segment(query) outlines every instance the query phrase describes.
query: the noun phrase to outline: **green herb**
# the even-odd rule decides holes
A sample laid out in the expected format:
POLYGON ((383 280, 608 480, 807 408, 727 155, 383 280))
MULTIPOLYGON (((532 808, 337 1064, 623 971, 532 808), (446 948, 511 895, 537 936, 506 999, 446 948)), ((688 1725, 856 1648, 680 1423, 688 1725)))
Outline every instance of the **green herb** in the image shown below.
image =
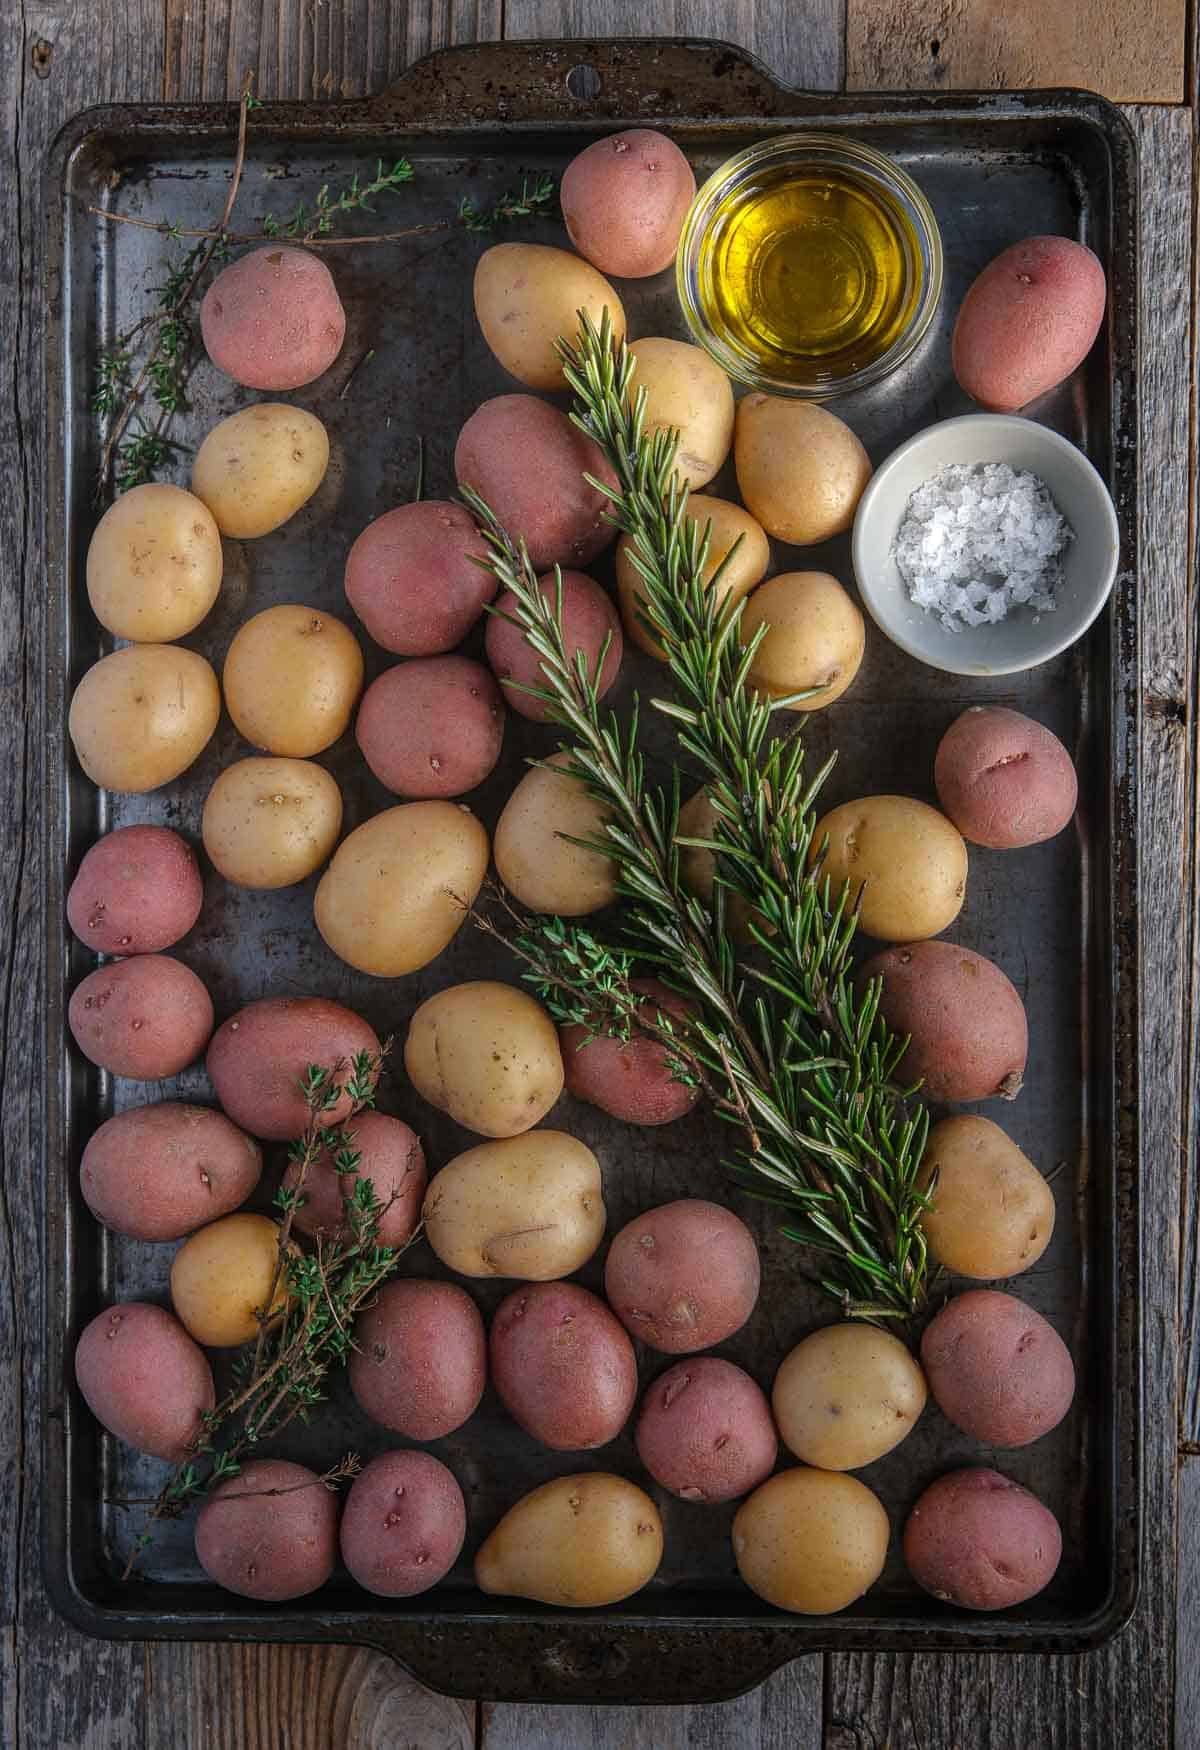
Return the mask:
POLYGON ((504 223, 533 216, 552 216, 552 205, 556 191, 556 183, 552 177, 544 175, 532 180, 524 179, 519 192, 511 190, 503 193, 490 208, 482 208, 468 197, 463 197, 458 208, 458 220, 468 230, 474 232, 487 232, 504 223))
POLYGON ((375 176, 368 182, 362 185, 356 172, 344 191, 331 195, 328 184, 321 187, 311 210, 301 201, 289 217, 281 220, 267 214, 261 221, 262 233, 266 238, 285 237, 308 243, 331 232, 336 218, 358 211, 373 212, 368 201, 381 194, 395 192, 414 179, 413 167, 407 159, 401 157, 388 168, 378 159, 375 176))

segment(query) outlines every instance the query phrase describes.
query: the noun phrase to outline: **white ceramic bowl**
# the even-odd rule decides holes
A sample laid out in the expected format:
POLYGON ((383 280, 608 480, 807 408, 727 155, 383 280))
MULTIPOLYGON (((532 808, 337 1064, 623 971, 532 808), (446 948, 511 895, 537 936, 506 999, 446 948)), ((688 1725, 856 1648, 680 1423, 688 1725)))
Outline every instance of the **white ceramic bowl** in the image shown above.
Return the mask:
POLYGON ((904 651, 932 667, 962 675, 1000 675, 1025 670, 1050 659, 1077 641, 1100 614, 1114 585, 1119 555, 1118 521, 1110 495, 1098 472, 1073 443, 1043 425, 1018 416, 981 414, 954 418, 929 427, 901 445, 875 472, 859 503, 852 534, 853 564, 862 603, 881 630, 904 651), (1002 462, 1040 477, 1075 533, 1062 556, 1062 574, 1052 612, 1018 606, 1001 622, 978 627, 945 628, 937 614, 913 604, 893 558, 894 541, 912 492, 947 464, 1002 462))

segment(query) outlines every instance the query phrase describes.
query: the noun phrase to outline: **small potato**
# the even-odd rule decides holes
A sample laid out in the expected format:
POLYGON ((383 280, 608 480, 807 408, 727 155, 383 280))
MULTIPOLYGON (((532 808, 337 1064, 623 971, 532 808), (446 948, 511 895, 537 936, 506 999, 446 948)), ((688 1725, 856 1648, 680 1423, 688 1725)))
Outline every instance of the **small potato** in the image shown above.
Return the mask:
POLYGON ((240 760, 220 774, 205 800, 201 827, 205 850, 218 872, 235 885, 252 890, 273 890, 300 883, 326 862, 336 844, 342 821, 342 797, 334 778, 320 766, 305 760, 262 757, 240 760))
POLYGON ((925 1405, 927 1392, 923 1374, 906 1345, 890 1333, 859 1322, 839 1323, 814 1332, 789 1352, 777 1372, 771 1402, 781 1437, 791 1452, 806 1463, 830 1472, 862 1468, 893 1449, 912 1431, 925 1405))
POLYGON ((476 1146, 450 1161, 432 1180, 424 1205, 426 1236, 434 1252, 447 1267, 470 1277, 500 1276, 540 1282, 563 1277, 580 1268, 595 1251, 603 1236, 606 1218, 599 1163, 587 1146, 560 1131, 541 1130, 476 1146))
POLYGON ((607 1444, 619 1434, 631 1414, 637 1394, 637 1364, 633 1346, 622 1326, 599 1298, 573 1283, 549 1282, 524 1286, 510 1294, 498 1307, 488 1336, 491 1379, 503 1404, 520 1426, 541 1444, 555 1451, 591 1450, 607 1444))
POLYGON ((494 981, 471 981, 439 992, 419 1006, 411 1020, 404 1048, 404 1066, 417 1093, 466 1128, 488 1137, 513 1137, 533 1128, 554 1106, 563 1088, 563 1064, 556 1027, 543 1007, 526 990, 494 981))
POLYGON ((212 362, 239 384, 259 391, 290 391, 314 381, 332 365, 343 345, 346 323, 345 313, 329 268, 313 251, 271 242, 244 255, 224 267, 210 285, 201 303, 200 320, 203 342, 212 362))
POLYGON ((469 512, 457 502, 431 500, 402 505, 373 520, 354 542, 346 561, 344 586, 348 602, 374 641, 384 650, 404 656, 425 656, 449 652, 462 641, 497 592, 497 579, 476 561, 487 557, 488 550, 469 512))
MULTIPOLYGON (((590 1037, 586 1026, 563 1026, 560 1035, 568 1092, 627 1122, 648 1126, 668 1123, 687 1113, 699 1098, 699 1090, 674 1078, 669 1045, 635 1029, 627 1042, 604 1036, 590 1037)), ((677 1027, 696 1009, 656 980, 632 980, 632 988, 648 998, 638 1012, 651 1022, 662 1013, 677 1027)))
POLYGON ((985 1444, 1011 1448, 1030 1444, 1058 1425, 1070 1409, 1075 1387, 1074 1363, 1062 1338, 1041 1315, 1011 1295, 993 1290, 971 1290, 952 1298, 927 1327, 921 1342, 921 1357, 930 1390, 947 1420, 985 1444))
MULTIPOLYGON (((716 854, 709 850, 688 845, 679 845, 680 873, 685 886, 703 900, 710 909, 714 907, 716 888, 716 854)), ((716 835, 717 816, 708 792, 700 789, 680 807, 678 818, 678 838, 713 839, 716 835)), ((750 928, 751 909, 741 895, 726 890, 724 897, 727 927, 735 940, 745 942, 753 940, 750 928)))
POLYGON ((684 1500, 699 1503, 719 1503, 737 1498, 760 1485, 773 1470, 777 1455, 777 1437, 765 1395, 747 1373, 723 1359, 705 1356, 677 1363, 657 1379, 646 1394, 635 1434, 639 1457, 656 1482, 684 1500))
MULTIPOLYGON (((321 1231, 330 1236, 345 1226, 345 1207, 360 1180, 369 1181, 382 1208, 377 1224, 378 1244, 390 1247, 404 1246, 416 1230, 428 1180, 424 1151, 414 1131, 403 1121, 375 1111, 363 1111, 344 1127, 361 1158, 356 1172, 339 1174, 327 1148, 309 1167, 304 1180, 303 1200, 294 1213, 294 1228, 310 1237, 321 1231)), ((293 1163, 284 1172, 283 1185, 291 1189, 298 1179, 298 1166, 293 1163)))
POLYGON ((559 336, 573 338, 580 327, 578 312, 584 309, 597 328, 607 308, 618 344, 625 334, 625 316, 616 292, 596 269, 570 252, 540 244, 502 243, 490 247, 478 261, 474 277, 474 308, 485 342, 503 368, 529 388, 541 391, 563 390, 568 387, 556 345, 559 336))
POLYGON ((455 449, 454 468, 459 487, 472 487, 484 499, 513 540, 524 539, 532 563, 539 571, 555 565, 584 567, 614 540, 617 528, 607 517, 610 501, 583 478, 586 473, 615 488, 617 478, 599 447, 570 423, 566 414, 531 395, 506 395, 484 402, 462 427, 455 449))
POLYGON ((680 149, 666 135, 651 129, 629 129, 593 142, 570 162, 561 179, 560 197, 564 222, 575 249, 602 270, 626 279, 656 275, 672 263, 689 206, 696 193, 695 175, 680 149))
MULTIPOLYGON (((292 1141, 302 1136, 310 1116, 299 1084, 309 1065, 344 1065, 349 1070, 358 1054, 366 1053, 376 1064, 372 1079, 377 1079, 381 1046, 378 1037, 363 1019, 338 1003, 319 997, 264 998, 246 1005, 223 1023, 213 1036, 205 1065, 222 1108, 244 1130, 270 1141, 292 1141)), ((340 1125, 350 1116, 351 1100, 344 1094, 323 1118, 326 1125, 340 1125)), ((345 1069, 338 1078, 345 1084, 345 1069)))
POLYGON ((117 637, 136 642, 167 643, 186 635, 206 617, 218 597, 223 573, 223 556, 219 531, 211 513, 198 497, 171 484, 145 483, 123 493, 100 519, 89 545, 86 564, 88 595, 97 620, 117 637))
POLYGON ((913 798, 882 794, 845 803, 829 811, 815 826, 812 842, 812 860, 823 855, 822 880, 827 879, 834 904, 848 881, 852 903, 861 896, 860 927, 867 936, 908 943, 940 934, 956 919, 965 895, 968 864, 966 847, 956 828, 940 812, 913 798))
POLYGON ((612 1242, 605 1265, 605 1293, 615 1313, 633 1335, 651 1347, 667 1353, 685 1354, 709 1348, 725 1340, 746 1323, 757 1301, 760 1282, 759 1252, 750 1231, 731 1211, 710 1202, 686 1198, 645 1212, 623 1227, 612 1242))
POLYGON ((373 1458, 351 1484, 342 1514, 339 1536, 342 1559, 353 1580, 370 1592, 385 1597, 410 1597, 427 1591, 445 1577, 459 1556, 466 1535, 466 1509, 461 1488, 447 1466, 426 1452, 393 1450, 373 1458))
POLYGON ((803 547, 821 542, 849 530, 859 500, 873 470, 861 441, 840 419, 816 404, 754 392, 741 399, 736 412, 734 450, 738 484, 744 503, 770 536, 803 547))
POLYGON ((493 675, 476 662, 456 654, 413 660, 384 671, 365 691, 355 726, 355 736, 366 763, 380 782, 397 795, 414 799, 448 799, 474 789, 491 773, 501 753, 506 712, 493 675))
POLYGON ((75 1351, 75 1376, 88 1408, 107 1431, 139 1451, 174 1463, 181 1462, 201 1432, 201 1414, 213 1409, 216 1401, 213 1375, 207 1359, 176 1319, 160 1306, 140 1302, 125 1302, 108 1307, 84 1328, 75 1351))
POLYGON ((986 1280, 1009 1278, 1031 1267, 1042 1256, 1055 1228, 1055 1204, 1052 1189, 1034 1165, 994 1122, 980 1116, 960 1115, 943 1120, 931 1128, 918 1181, 923 1191, 933 1187, 932 1203, 920 1219, 932 1256, 946 1268, 959 1275, 986 1280))
POLYGON ((753 1592, 778 1608, 800 1614, 819 1615, 840 1611, 863 1595, 878 1578, 886 1560, 890 1531, 887 1513, 874 1493, 858 1480, 842 1473, 799 1467, 778 1473, 760 1486, 738 1510, 733 1527, 733 1548, 740 1575, 753 1592))
POLYGON ((75 753, 87 777, 99 787, 123 793, 144 793, 171 782, 193 764, 210 740, 220 716, 220 692, 214 671, 203 657, 172 644, 138 644, 101 658, 84 674, 73 695, 69 715, 69 731, 75 753))
POLYGON ((123 956, 157 952, 172 946, 190 931, 199 917, 203 900, 203 882, 195 853, 181 836, 162 826, 138 825, 115 829, 97 841, 85 854, 67 896, 67 922, 80 941, 98 953, 123 956))
POLYGON ((159 1080, 176 1074, 196 1060, 206 1047, 213 1030, 213 1006, 207 990, 193 971, 167 956, 143 955, 103 965, 83 979, 71 996, 68 1015, 71 1032, 80 1050, 93 1063, 112 1074, 136 1081, 159 1080))
MULTIPOLYGON (((711 585, 715 573, 740 541, 715 586, 720 604, 730 611, 760 583, 770 565, 770 549, 764 529, 742 507, 708 495, 692 493, 688 502, 687 520, 709 530, 708 556, 701 575, 706 585, 711 585)), ((631 555, 636 550, 628 535, 621 535, 616 548, 616 580, 621 613, 627 635, 638 648, 660 661, 667 660, 662 645, 643 622, 645 586, 631 555)))
POLYGON ((884 982, 879 1010, 895 1034, 910 1040, 899 1071, 907 1079, 922 1081, 925 1098, 941 1101, 972 1101, 995 1097, 1013 1100, 1020 1091, 1029 1046, 1025 1009, 1018 994, 1003 972, 984 957, 950 943, 928 941, 889 949, 873 957, 859 971, 860 982, 879 977, 884 982))
POLYGON ((1091 349, 1103 321, 1107 291, 1104 269, 1090 248, 1063 236, 1034 236, 1006 248, 982 270, 963 298, 952 337, 952 365, 960 386, 984 407, 995 412, 1014 412, 1061 382, 1081 364, 1091 349))
POLYGON ((329 439, 323 423, 313 414, 285 403, 255 403, 220 422, 203 441, 194 459, 191 485, 193 493, 208 506, 222 534, 238 540, 261 537, 281 527, 314 495, 325 477, 329 459, 329 439))
POLYGON ((80 1165, 80 1189, 95 1218, 111 1231, 148 1241, 176 1240, 239 1207, 254 1191, 262 1171, 262 1150, 221 1113, 212 1109, 174 1102, 163 1102, 124 1111, 105 1121, 86 1143, 80 1165))
POLYGON ((996 849, 1022 848, 1055 837, 1074 816, 1078 793, 1076 772, 1066 748, 1049 729, 1018 712, 999 706, 974 706, 962 713, 944 734, 935 756, 934 779, 943 809, 967 841, 996 849))
POLYGON ((459 1286, 444 1282, 409 1279, 387 1282, 355 1323, 355 1346, 349 1361, 349 1382, 357 1404, 371 1419, 407 1438, 422 1441, 438 1439, 461 1427, 477 1409, 487 1377, 487 1346, 482 1318, 472 1298, 459 1286))
POLYGON ((176 1251, 170 1274, 170 1292, 175 1313, 191 1336, 207 1348, 237 1347, 258 1337, 260 1311, 273 1320, 286 1309, 288 1294, 285 1272, 275 1281, 279 1255, 277 1224, 265 1215, 241 1212, 223 1217, 192 1234, 176 1251))
POLYGON ((329 748, 346 730, 364 678, 362 651, 352 633, 337 619, 297 603, 268 608, 242 624, 226 654, 222 678, 227 709, 239 732, 255 746, 278 755, 302 759, 329 748))
POLYGON ((243 1461, 240 1472, 215 1486, 200 1509, 195 1526, 196 1558, 209 1578, 229 1592, 264 1602, 280 1602, 307 1595, 325 1584, 332 1574, 337 1552, 337 1507, 335 1494, 324 1486, 315 1472, 295 1463, 274 1459, 243 1461))
POLYGON ((527 1494, 501 1519, 480 1548, 475 1561, 475 1580, 484 1593, 525 1598, 552 1605, 576 1608, 600 1608, 627 1598, 651 1580, 663 1557, 663 1531, 659 1512, 648 1495, 621 1476, 592 1472, 556 1478, 527 1494))
POLYGON ((568 764, 570 756, 561 752, 527 773, 512 793, 497 822, 493 850, 496 867, 502 881, 518 901, 533 911, 568 916, 583 916, 612 903, 616 896, 616 871, 611 859, 571 839, 594 840, 602 838, 611 813, 591 796, 582 780, 560 769, 568 764))
MULTIPOLYGON (((623 641, 620 618, 607 593, 585 573, 569 570, 561 572, 561 625, 568 660, 574 665, 577 653, 583 652, 589 676, 598 677, 596 685, 597 698, 604 698, 618 678, 623 652, 623 641), (607 642, 608 649, 601 667, 600 656, 607 642)), ((515 598, 506 590, 494 604, 495 610, 489 617, 485 638, 487 659, 502 684, 506 702, 522 716, 534 721, 547 720, 547 705, 519 688, 526 686, 546 687, 539 654, 530 646, 521 628, 498 616, 515 612, 515 598)), ((558 608, 557 581, 552 573, 538 580, 544 598, 558 608)))
POLYGON ((799 692, 811 692, 811 696, 794 701, 792 708, 806 712, 820 709, 842 696, 857 675, 865 647, 865 624, 860 610, 836 579, 825 572, 784 573, 759 586, 748 600, 738 630, 744 647, 761 625, 767 627, 746 681, 751 689, 775 699, 799 692))
POLYGON ((910 1513, 903 1534, 904 1557, 914 1581, 933 1596, 966 1609, 997 1610, 1023 1602, 1042 1590, 1052 1580, 1061 1559, 1062 1537, 1057 1519, 1033 1494, 1000 1473, 984 1467, 968 1467, 940 1477, 923 1492, 910 1513))
POLYGON ((464 923, 487 871, 489 846, 485 829, 465 807, 444 801, 418 801, 388 809, 361 825, 342 842, 317 887, 313 913, 318 931, 335 954, 353 968, 381 977, 398 977, 424 967, 441 953, 464 923))
POLYGON ((701 488, 714 478, 726 460, 733 442, 734 406, 732 387, 723 369, 699 346, 667 338, 643 338, 632 343, 628 350, 637 363, 631 387, 646 390, 645 431, 650 435, 660 430, 679 432, 675 471, 691 489, 701 488))

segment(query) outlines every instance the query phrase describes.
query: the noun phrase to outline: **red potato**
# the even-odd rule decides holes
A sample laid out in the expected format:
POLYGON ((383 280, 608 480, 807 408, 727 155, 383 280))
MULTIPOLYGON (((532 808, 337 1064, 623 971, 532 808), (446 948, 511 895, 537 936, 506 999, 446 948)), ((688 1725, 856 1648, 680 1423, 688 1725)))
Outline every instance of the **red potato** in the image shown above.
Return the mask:
POLYGON ((402 656, 428 656, 450 651, 464 639, 498 589, 496 577, 476 561, 485 558, 488 551, 468 510, 456 502, 431 500, 399 506, 376 519, 356 538, 346 561, 344 586, 348 602, 374 641, 383 649, 402 656))
POLYGON ((482 1318, 472 1298, 459 1286, 444 1282, 406 1279, 388 1283, 355 1323, 355 1349, 349 1362, 349 1380, 354 1397, 366 1414, 386 1428, 413 1440, 432 1441, 454 1431, 469 1419, 480 1402, 487 1376, 487 1348, 482 1318))
MULTIPOLYGON (((574 664, 577 651, 583 653, 589 675, 595 675, 605 640, 610 640, 597 687, 597 697, 602 699, 617 681, 623 653, 623 636, 618 611, 603 588, 584 573, 568 570, 561 572, 562 590, 561 620, 568 659, 574 664)), ((538 656, 519 627, 497 616, 515 612, 515 598, 506 590, 495 603, 495 612, 489 616, 485 639, 487 659, 502 684, 505 698, 512 709, 532 721, 546 721, 547 705, 517 688, 528 685, 546 687, 538 656)), ((543 596, 553 604, 556 600, 556 584, 553 572, 538 579, 543 596)))
MULTIPOLYGON (((339 1078, 343 1083, 357 1053, 366 1053, 378 1060, 381 1049, 379 1038, 364 1020, 342 1005, 321 997, 267 998, 252 1002, 225 1021, 213 1036, 207 1058, 207 1070, 220 1103, 229 1116, 245 1130, 266 1140, 291 1141, 304 1134, 309 1112, 298 1084, 309 1066, 345 1065, 339 1078)), ((339 1125, 349 1116, 351 1101, 344 1094, 322 1119, 326 1125, 339 1125)))
POLYGON ((921 1345, 921 1359, 930 1390, 944 1415, 963 1431, 988 1444, 1004 1447, 1026 1446, 1058 1425, 1071 1407, 1075 1385, 1074 1365, 1064 1341, 1042 1316, 1012 1295, 993 1290, 972 1290, 952 1298, 926 1329, 921 1345))
POLYGON ((86 1326, 76 1347, 74 1366, 79 1388, 93 1415, 110 1433, 139 1451, 173 1463, 182 1460, 200 1429, 200 1415, 216 1406, 213 1372, 201 1349, 172 1315, 159 1306, 141 1302, 124 1302, 104 1310, 86 1326))
POLYGON ((219 1111, 170 1101, 120 1112, 102 1124, 85 1145, 80 1168, 81 1191, 95 1218, 111 1231, 146 1241, 172 1241, 239 1207, 255 1189, 262 1171, 262 1150, 219 1111))
POLYGON ((265 391, 290 391, 313 381, 327 370, 341 351, 346 327, 345 313, 329 268, 313 251, 273 242, 230 263, 216 276, 201 302, 200 319, 203 343, 213 363, 242 386, 265 391))
POLYGON ((925 940, 885 950, 867 961, 860 970, 859 980, 883 979, 880 1011, 896 1035, 911 1037, 899 1070, 905 1080, 922 1080, 925 1098, 943 1101, 975 1101, 996 1097, 1013 1100, 1021 1089, 1028 1048, 1027 1022, 1023 1002, 1008 978, 994 963, 966 948, 940 940, 925 940))
POLYGON ((760 1279, 758 1250, 750 1230, 728 1209, 703 1200, 684 1199, 647 1211, 623 1227, 612 1242, 605 1267, 605 1293, 613 1310, 632 1334, 655 1349, 669 1353, 692 1353, 720 1343, 744 1325, 757 1301, 760 1279))
MULTIPOLYGON (((375 1111, 361 1112, 346 1128, 361 1159, 357 1172, 339 1175, 327 1150, 309 1167, 304 1183, 304 1202, 295 1210, 294 1228, 311 1237, 319 1230, 332 1235, 344 1222, 344 1205, 360 1179, 369 1181, 384 1210, 378 1222, 378 1244, 399 1247, 410 1239, 417 1225, 427 1182, 426 1162, 421 1143, 408 1123, 375 1111)), ((283 1185, 291 1189, 299 1173, 296 1163, 285 1169, 283 1185)))
POLYGON ((560 194, 563 218, 572 242, 581 255, 604 272, 627 278, 645 277, 662 271, 672 263, 687 212, 696 191, 695 177, 683 153, 666 135, 652 129, 630 129, 593 142, 573 159, 563 174, 560 194))
POLYGON ((484 781, 499 759, 503 739, 505 715, 500 692, 491 674, 480 664, 457 654, 409 661, 385 671, 365 691, 359 710, 354 734, 365 761, 379 781, 397 795, 411 799, 443 799, 460 796, 484 781))
POLYGON ((1064 745, 1049 729, 1021 713, 1000 706, 974 706, 962 713, 944 734, 935 756, 934 781, 943 809, 966 840, 993 849, 1021 848, 1053 838, 1069 823, 1076 809, 1078 786, 1074 766, 1064 745))
POLYGON ((490 1376, 503 1403, 520 1426, 542 1444, 556 1451, 592 1450, 617 1437, 631 1414, 637 1394, 637 1365, 632 1343, 619 1322, 597 1296, 574 1284, 557 1281, 522 1286, 507 1297, 496 1311, 489 1338, 490 1376))
POLYGON ((1085 360, 1100 330, 1106 305, 1106 280, 1101 262, 1086 246, 1062 236, 1034 236, 1008 247, 982 270, 963 298, 952 339, 952 364, 960 386, 984 407, 997 412, 1014 412, 1061 382, 1085 360))
POLYGON ((646 1393, 636 1432, 637 1450, 642 1463, 658 1483, 686 1501, 715 1504, 734 1499, 757 1487, 773 1470, 779 1448, 767 1398, 748 1373, 720 1358, 703 1356, 677 1363, 660 1376, 646 1393))
POLYGON ((1048 1508, 1031 1493, 1002 1474, 984 1467, 969 1467, 940 1477, 924 1491, 911 1511, 903 1533, 903 1556, 916 1583, 935 1597, 969 1610, 998 1610, 1020 1603, 1040 1592, 1052 1580, 1061 1559, 1062 1537, 1058 1522, 1048 1508))
MULTIPOLYGON (((576 1025, 559 1029, 568 1092, 621 1120, 648 1126, 670 1123, 690 1110, 699 1098, 699 1090, 676 1080, 670 1071, 670 1047, 636 1030, 627 1042, 601 1036, 589 1040, 587 1027, 576 1025)), ((641 1009, 650 1015, 660 1011, 676 1021, 694 1012, 693 1007, 657 980, 633 980, 632 988, 651 998, 641 1009)))
POLYGON ((67 922, 80 941, 100 954, 123 956, 158 952, 173 945, 189 932, 199 916, 203 899, 203 883, 195 853, 178 834, 162 826, 136 825, 117 829, 98 840, 85 854, 67 896, 67 922))
POLYGON ((213 1030, 213 1007, 208 992, 194 972, 168 956, 146 954, 104 965, 84 978, 71 996, 68 1013, 70 1029, 79 1049, 93 1063, 115 1075, 134 1080, 155 1080, 172 1076, 196 1060, 208 1042, 213 1030))
POLYGON ((216 1584, 237 1595, 265 1602, 280 1602, 307 1595, 326 1583, 333 1571, 337 1548, 337 1504, 335 1494, 324 1486, 316 1473, 296 1463, 276 1459, 243 1461, 240 1473, 217 1485, 200 1509, 195 1526, 195 1551, 202 1569, 216 1584))
POLYGON ((461 1550, 466 1534, 466 1509, 461 1489, 449 1468, 431 1455, 420 1451, 391 1451, 374 1458, 355 1479, 346 1498, 339 1531, 342 1560, 357 1584, 383 1597, 408 1597, 427 1591, 449 1573, 461 1550))

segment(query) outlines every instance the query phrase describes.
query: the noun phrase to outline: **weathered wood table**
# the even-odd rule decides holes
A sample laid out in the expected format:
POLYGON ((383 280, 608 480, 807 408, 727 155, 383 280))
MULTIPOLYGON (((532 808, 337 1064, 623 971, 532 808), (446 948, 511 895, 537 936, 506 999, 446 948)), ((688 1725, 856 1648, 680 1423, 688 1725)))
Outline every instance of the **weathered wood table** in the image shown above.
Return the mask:
POLYGON ((0 288, 0 519, 2 750, 0 757, 0 1494, 0 1746, 24 1749, 394 1750, 714 1746, 844 1750, 1035 1750, 1200 1744, 1200 1458, 1200 1294, 1196 1198, 1198 997, 1195 825, 1197 599, 1191 537, 1195 436, 1193 111, 1186 0, 730 0, 207 0, 1 0, 0 95, 4 116, 0 288), (856 1657, 799 1660, 752 1695, 724 1706, 654 1710, 475 1706, 428 1693, 382 1656, 354 1649, 89 1642, 52 1615, 38 1576, 42 1189, 35 1172, 39 942, 32 925, 40 879, 25 703, 39 642, 44 580, 41 558, 41 171, 45 148, 66 116, 94 102, 235 96, 250 68, 264 97, 351 97, 379 88, 415 57, 442 44, 509 37, 654 34, 718 35, 753 48, 784 80, 818 89, 1086 84, 1124 103, 1141 145, 1143 784, 1142 907, 1145 1125, 1144 1236, 1146 1542, 1141 1599, 1133 1623, 1105 1650, 1083 1658, 856 1657))

